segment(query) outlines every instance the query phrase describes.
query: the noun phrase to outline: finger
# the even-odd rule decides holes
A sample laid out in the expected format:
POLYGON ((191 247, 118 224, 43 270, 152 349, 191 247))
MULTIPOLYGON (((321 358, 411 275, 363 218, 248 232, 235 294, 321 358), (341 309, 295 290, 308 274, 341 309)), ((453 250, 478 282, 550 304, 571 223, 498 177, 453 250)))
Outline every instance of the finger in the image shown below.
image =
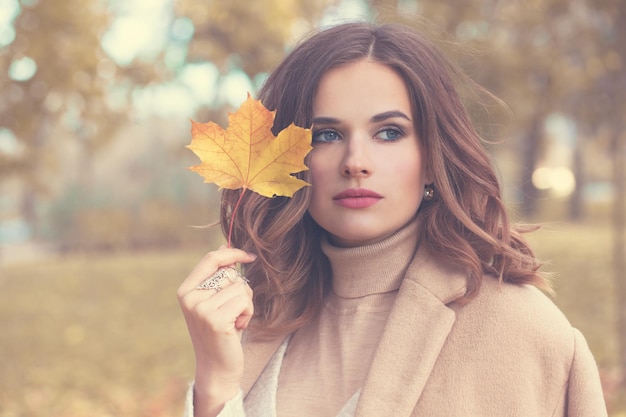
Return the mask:
POLYGON ((239 263, 249 263, 256 259, 256 256, 239 249, 231 248, 221 248, 217 250, 207 253, 193 269, 188 278, 198 283, 207 277, 211 275, 221 267, 227 267, 239 263))
MULTIPOLYGON (((248 300, 246 307, 240 311, 235 320, 241 315, 244 317, 235 323, 235 329, 240 330, 246 327, 251 319, 254 309, 251 295, 248 290, 241 291, 242 284, 233 286, 232 290, 221 292, 209 298, 196 294, 191 295, 181 301, 182 308, 187 324, 204 334, 207 324, 211 328, 215 328, 216 313, 233 298, 242 297, 248 300)), ((196 293, 202 293, 202 291, 196 291, 196 293)))
POLYGON ((251 320, 253 316, 253 314, 242 313, 241 315, 237 317, 235 324, 236 329, 239 330, 243 330, 247 329, 251 320))
POLYGON ((237 321, 240 316, 244 316, 243 323, 253 314, 253 304, 251 299, 248 294, 242 291, 231 291, 218 299, 219 305, 215 299, 216 297, 200 302, 197 308, 198 313, 203 316, 213 332, 220 333, 229 333, 235 330, 240 330, 237 326, 237 321))
POLYGON ((237 270, 234 266, 229 266, 227 267, 220 267, 214 274, 207 278, 203 280, 200 284, 195 287, 195 289, 200 290, 214 290, 219 291, 233 283, 239 280, 242 280, 241 276, 237 270))
POLYGON ((256 259, 256 256, 239 249, 231 248, 222 248, 205 254, 191 272, 188 278, 197 282, 211 275, 220 268, 231 266, 237 263, 249 263, 256 259))
MULTIPOLYGON (((185 302, 196 305, 187 309, 183 303, 183 312, 196 351, 199 346, 208 346, 217 335, 228 336, 236 336, 240 340, 239 330, 243 330, 238 323, 238 318, 241 314, 245 317, 253 315, 253 306, 251 297, 247 290, 242 290, 243 284, 235 284, 229 289, 219 293, 217 297, 202 298, 191 301, 187 298, 185 302)), ((203 291, 196 291, 196 293, 203 293, 203 291)), ((244 323, 250 320, 245 318, 244 323)))
POLYGON ((244 311, 236 320, 236 329, 241 330, 247 329, 250 322, 254 314, 253 294, 253 290, 251 289, 249 285, 245 284, 245 290, 249 297, 249 309, 244 311))
POLYGON ((248 285, 244 282, 233 283, 230 291, 224 294, 219 294, 224 297, 215 301, 218 303, 218 310, 221 311, 227 310, 232 306, 231 301, 237 299, 245 300, 246 304, 244 309, 238 313, 235 322, 235 327, 240 330, 246 327, 253 315, 254 309, 252 291, 248 285))
POLYGON ((220 248, 219 250, 210 252, 205 255, 195 267, 179 288, 179 291, 185 293, 193 289, 204 280, 212 275, 221 267, 233 265, 236 263, 248 263, 255 260, 256 256, 239 249, 231 248, 220 248))
POLYGON ((240 294, 252 299, 252 293, 248 285, 242 280, 235 281, 237 282, 225 284, 224 288, 218 292, 214 289, 207 290, 195 289, 184 295, 180 301, 186 310, 190 311, 195 309, 198 304, 210 299, 215 309, 217 309, 231 298, 240 294))

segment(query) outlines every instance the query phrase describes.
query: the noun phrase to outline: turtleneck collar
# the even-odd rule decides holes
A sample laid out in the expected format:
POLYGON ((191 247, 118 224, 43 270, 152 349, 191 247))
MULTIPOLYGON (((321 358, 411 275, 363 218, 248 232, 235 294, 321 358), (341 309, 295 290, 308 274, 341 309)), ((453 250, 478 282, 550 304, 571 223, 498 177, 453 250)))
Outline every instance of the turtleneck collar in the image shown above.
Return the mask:
POLYGON ((376 243, 357 247, 345 248, 332 245, 326 236, 322 237, 321 245, 322 251, 329 259, 332 269, 332 287, 335 294, 343 298, 356 298, 398 290, 407 268, 417 249, 419 224, 418 219, 414 219, 388 238, 376 243))

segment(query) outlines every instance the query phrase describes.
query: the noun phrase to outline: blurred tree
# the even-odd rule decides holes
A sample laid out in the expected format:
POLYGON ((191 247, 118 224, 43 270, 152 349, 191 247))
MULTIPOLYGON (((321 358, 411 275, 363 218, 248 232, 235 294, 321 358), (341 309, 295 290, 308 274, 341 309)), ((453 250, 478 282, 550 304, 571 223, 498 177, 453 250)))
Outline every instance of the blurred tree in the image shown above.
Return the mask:
MULTIPOLYGON (((513 112, 514 129, 525 133, 519 142, 520 194, 523 215, 532 215, 537 194, 531 179, 542 148, 542 136, 544 121, 554 106, 554 100, 559 96, 554 91, 559 87, 553 82, 555 69, 553 39, 550 33, 550 21, 562 11, 564 2, 559 0, 545 2, 536 0, 523 2, 492 0, 476 0, 453 4, 431 0, 415 1, 371 0, 372 7, 378 10, 381 17, 386 20, 399 20, 410 25, 417 25, 424 30, 424 21, 416 16, 426 16, 444 31, 452 36, 451 42, 443 42, 444 47, 473 79, 509 104, 513 112), (454 44, 453 48, 446 48, 446 43, 454 44)), ((426 22, 426 30, 433 30, 426 22)))
MULTIPOLYGON (((595 141, 594 145, 602 147, 611 156, 613 164, 613 195, 614 267, 616 289, 616 306, 626 305, 626 279, 624 275, 626 268, 626 193, 625 178, 626 138, 625 133, 626 97, 623 93, 626 89, 626 43, 626 3, 620 0, 581 1, 567 2, 567 14, 552 22, 558 41, 553 52, 553 60, 556 64, 554 74, 561 84, 557 97, 558 109, 570 115, 575 121, 584 138, 595 141)), ((581 219, 583 202, 580 190, 584 183, 582 176, 585 162, 581 149, 583 145, 580 140, 575 143, 574 168, 578 166, 577 191, 573 194, 570 206, 570 218, 581 219)), ((620 339, 619 356, 622 368, 626 370, 626 309, 618 308, 618 323, 620 339)))
POLYGON ((35 203, 37 194, 45 189, 63 157, 58 152, 58 146, 64 135, 50 136, 57 127, 77 139, 88 155, 110 137, 113 129, 117 126, 120 115, 106 110, 104 97, 115 72, 115 66, 100 49, 99 37, 108 25, 108 15, 102 2, 82 2, 78 0, 68 0, 63 2, 21 2, 19 14, 14 21, 15 36, 12 42, 0 50, 0 73, 8 75, 0 90, 0 128, 11 130, 22 151, 11 154, 2 154, 0 161, 0 178, 17 177, 23 181, 24 189, 22 208, 24 218, 36 226, 35 203))
POLYGON ((65 140, 71 141, 81 154, 81 165, 77 167, 79 180, 88 185, 94 153, 110 140, 115 132, 127 118, 129 99, 118 101, 117 107, 109 105, 113 88, 118 87, 128 96, 134 86, 164 78, 163 66, 149 64, 137 60, 124 67, 119 66, 102 50, 101 41, 113 18, 107 1, 84 2, 79 0, 53 1, 21 1, 17 6, 17 15, 13 22, 15 38, 0 50, 0 73, 8 75, 0 88, 0 129, 8 129, 17 140, 17 152, 0 154, 0 181, 14 176, 23 183, 22 216, 31 226, 36 234, 38 221, 36 207, 38 196, 48 191, 61 165, 65 163, 63 153, 65 140))
POLYGON ((622 370, 626 370, 626 299, 626 221, 626 97, 624 93, 626 89, 626 25, 626 2, 618 0, 599 0, 597 4, 598 12, 596 16, 600 51, 594 62, 597 75, 594 79, 592 94, 593 106, 589 106, 595 120, 597 129, 604 129, 609 132, 609 149, 613 157, 613 174, 614 192, 613 223, 614 245, 613 262, 615 281, 617 292, 616 297, 619 344, 619 354, 622 370))
POLYGON ((194 35, 189 45, 188 62, 209 61, 217 65, 221 73, 225 74, 235 69, 240 69, 252 79, 271 70, 284 55, 287 47, 304 33, 312 29, 322 15, 325 7, 338 1, 334 0, 271 0, 260 2, 252 2, 245 0, 234 0, 226 1, 212 0, 201 2, 190 0, 178 0, 176 4, 176 14, 191 19, 195 28, 194 35))
MULTIPOLYGON (((434 32, 436 37, 442 32, 451 34, 458 46, 452 50, 472 77, 510 105, 513 111, 514 129, 522 133, 518 142, 520 199, 522 214, 529 216, 535 212, 538 191, 532 183, 532 177, 545 147, 544 133, 546 118, 553 113, 561 113, 575 120, 582 138, 594 137, 607 119, 607 107, 616 104, 619 82, 614 79, 622 70, 623 57, 613 44, 624 35, 618 20, 618 7, 624 7, 624 2, 617 0, 589 1, 549 0, 513 1, 491 0, 476 0, 453 4, 431 0, 370 0, 370 4, 382 20, 400 21, 434 32), (440 28, 435 29, 419 16, 425 16, 440 28), (468 59, 473 53, 480 61, 468 59), (593 97, 594 106, 589 105, 589 97, 593 97), (468 51, 466 56, 462 56, 464 49, 468 51)), ((574 144, 572 168, 578 181, 571 197, 571 216, 578 219, 583 216, 581 190, 584 185, 584 158, 580 157, 582 142, 578 139, 574 144)))

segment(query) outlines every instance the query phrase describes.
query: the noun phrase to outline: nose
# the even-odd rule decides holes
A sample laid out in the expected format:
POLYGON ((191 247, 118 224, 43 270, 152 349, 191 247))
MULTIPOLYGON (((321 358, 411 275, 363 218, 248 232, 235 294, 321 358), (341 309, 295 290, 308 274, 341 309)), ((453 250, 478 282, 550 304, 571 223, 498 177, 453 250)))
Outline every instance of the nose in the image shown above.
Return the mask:
POLYGON ((364 142, 357 139, 351 139, 345 142, 347 144, 341 168, 342 174, 347 177, 365 177, 371 175, 372 170, 371 161, 368 156, 368 152, 366 144, 364 142))

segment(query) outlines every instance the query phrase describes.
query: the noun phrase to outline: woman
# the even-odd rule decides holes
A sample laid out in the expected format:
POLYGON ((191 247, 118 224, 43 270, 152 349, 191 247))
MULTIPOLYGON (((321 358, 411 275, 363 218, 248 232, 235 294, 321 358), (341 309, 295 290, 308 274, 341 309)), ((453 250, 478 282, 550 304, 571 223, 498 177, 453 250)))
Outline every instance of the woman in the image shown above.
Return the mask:
MULTIPOLYGON (((187 410, 189 416, 481 416, 606 416, 596 365, 584 339, 539 289, 550 290, 546 281, 538 272, 539 264, 518 228, 510 226, 495 173, 454 87, 453 76, 459 75, 430 43, 403 26, 348 23, 322 31, 298 45, 269 77, 259 95, 266 107, 276 110, 274 134, 292 123, 313 129, 313 148, 303 177, 313 185, 291 198, 268 199, 250 192, 243 200, 233 226, 233 248, 220 248, 204 257, 177 291, 188 326, 197 359, 195 382, 189 392, 187 410), (243 263, 250 286, 229 266, 243 263)), ((222 224, 226 231, 239 191, 223 191, 222 224)))

